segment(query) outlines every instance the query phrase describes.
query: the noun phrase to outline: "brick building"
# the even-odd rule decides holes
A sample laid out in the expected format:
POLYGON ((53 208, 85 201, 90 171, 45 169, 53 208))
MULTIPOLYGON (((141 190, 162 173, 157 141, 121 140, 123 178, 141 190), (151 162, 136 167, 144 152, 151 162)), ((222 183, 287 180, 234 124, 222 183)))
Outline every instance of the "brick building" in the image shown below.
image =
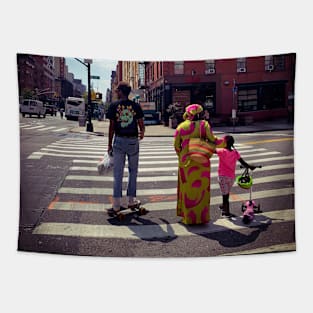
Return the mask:
POLYGON ((68 72, 67 66, 64 57, 57 57, 37 55, 27 54, 17 54, 18 85, 19 87, 19 97, 22 98, 27 91, 28 96, 38 97, 41 100, 45 100, 52 99, 60 104, 63 104, 65 98, 69 96, 82 96, 86 90, 86 88, 79 79, 74 79, 74 75, 68 72))
MULTIPOLYGON (((269 119, 279 117, 285 117, 288 113, 287 109, 288 100, 294 96, 295 67, 296 53, 239 58, 168 62, 141 62, 144 64, 145 84, 142 86, 142 74, 140 87, 145 89, 145 101, 152 101, 156 103, 157 110, 161 112, 162 120, 167 122, 169 117, 167 111, 168 106, 175 103, 180 103, 183 107, 191 103, 200 103, 209 109, 213 118, 220 122, 229 122, 234 113, 240 121, 269 119)), ((123 80, 123 74, 121 70, 123 64, 120 60, 118 81, 123 80)))

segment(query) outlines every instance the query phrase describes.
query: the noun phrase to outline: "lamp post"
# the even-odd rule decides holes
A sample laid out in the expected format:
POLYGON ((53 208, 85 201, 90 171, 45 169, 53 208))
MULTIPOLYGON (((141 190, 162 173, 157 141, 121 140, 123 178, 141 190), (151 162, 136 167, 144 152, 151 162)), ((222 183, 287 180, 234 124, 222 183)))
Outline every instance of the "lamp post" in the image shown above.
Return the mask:
POLYGON ((74 58, 82 64, 87 67, 88 73, 88 101, 87 105, 88 119, 86 126, 86 131, 91 132, 93 132, 93 125, 91 119, 91 98, 90 81, 90 64, 92 64, 92 60, 90 59, 84 59, 84 62, 76 58, 74 58))

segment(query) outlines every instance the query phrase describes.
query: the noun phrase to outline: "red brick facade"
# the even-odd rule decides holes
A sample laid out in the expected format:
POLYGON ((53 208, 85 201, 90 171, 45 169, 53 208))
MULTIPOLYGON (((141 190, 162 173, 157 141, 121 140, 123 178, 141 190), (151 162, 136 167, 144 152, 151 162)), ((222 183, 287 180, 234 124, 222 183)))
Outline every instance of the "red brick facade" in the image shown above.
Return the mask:
POLYGON ((294 86, 296 53, 281 55, 249 57, 241 59, 236 58, 196 61, 174 62, 146 62, 146 87, 149 101, 155 101, 158 109, 162 114, 162 119, 167 120, 166 109, 171 103, 180 102, 183 106, 196 102, 208 106, 212 116, 222 121, 228 121, 232 115, 232 110, 236 110, 236 114, 240 119, 247 115, 255 120, 261 120, 287 116, 288 96, 294 95, 294 86))

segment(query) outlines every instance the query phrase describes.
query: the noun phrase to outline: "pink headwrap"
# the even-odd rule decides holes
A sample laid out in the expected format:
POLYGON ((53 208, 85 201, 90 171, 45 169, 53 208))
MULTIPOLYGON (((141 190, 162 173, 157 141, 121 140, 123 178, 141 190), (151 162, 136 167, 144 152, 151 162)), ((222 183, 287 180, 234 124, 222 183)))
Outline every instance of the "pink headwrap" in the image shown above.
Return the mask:
POLYGON ((201 105, 197 104, 190 104, 185 108, 185 112, 183 116, 184 120, 193 120, 194 116, 198 114, 203 111, 203 109, 201 105))

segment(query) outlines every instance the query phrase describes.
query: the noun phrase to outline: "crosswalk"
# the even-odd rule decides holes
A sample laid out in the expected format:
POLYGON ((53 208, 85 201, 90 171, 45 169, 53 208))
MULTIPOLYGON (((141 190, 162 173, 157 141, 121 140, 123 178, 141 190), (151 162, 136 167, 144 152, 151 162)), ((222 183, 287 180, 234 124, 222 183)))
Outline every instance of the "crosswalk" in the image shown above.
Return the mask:
MULTIPOLYGON (((50 144, 29 156, 29 158, 56 157, 70 159, 72 163, 62 185, 58 190, 55 198, 48 207, 49 214, 44 215, 41 221, 33 231, 34 235, 66 236, 88 238, 113 238, 141 240, 151 240, 189 236, 228 230, 252 229, 258 225, 287 222, 294 222, 295 218, 293 203, 294 199, 294 155, 284 155, 277 151, 268 150, 257 145, 237 144, 237 148, 244 159, 253 164, 262 164, 263 168, 254 170, 253 199, 261 203, 276 202, 274 206, 262 207, 263 213, 256 216, 255 220, 248 226, 242 224, 240 216, 241 212, 241 202, 249 198, 249 193, 235 185, 231 195, 232 212, 238 214, 238 218, 231 221, 217 217, 208 224, 195 228, 182 225, 176 214, 177 158, 172 145, 172 138, 145 138, 140 145, 140 154, 137 195, 150 213, 139 218, 127 219, 116 226, 117 221, 106 214, 106 209, 111 207, 112 184, 113 178, 110 173, 104 176, 100 176, 97 171, 96 164, 103 155, 107 147, 106 137, 96 137, 89 139, 68 137, 50 144), (62 220, 61 215, 65 212, 84 214, 95 214, 97 221, 90 224, 84 219, 62 220)), ((221 199, 217 177, 218 158, 213 155, 212 160, 211 187, 211 210, 217 212, 221 199)), ((127 180, 127 163, 123 180, 125 188, 127 180)), ((238 167, 236 174, 240 174, 242 170, 238 167)))
POLYGON ((46 116, 45 120, 39 119, 29 119, 25 120, 25 118, 22 122, 21 121, 19 126, 21 131, 28 130, 39 132, 39 133, 47 131, 54 133, 58 133, 63 132, 69 130, 70 127, 64 127, 49 125, 47 125, 46 120, 49 120, 57 118, 55 117, 46 116))

